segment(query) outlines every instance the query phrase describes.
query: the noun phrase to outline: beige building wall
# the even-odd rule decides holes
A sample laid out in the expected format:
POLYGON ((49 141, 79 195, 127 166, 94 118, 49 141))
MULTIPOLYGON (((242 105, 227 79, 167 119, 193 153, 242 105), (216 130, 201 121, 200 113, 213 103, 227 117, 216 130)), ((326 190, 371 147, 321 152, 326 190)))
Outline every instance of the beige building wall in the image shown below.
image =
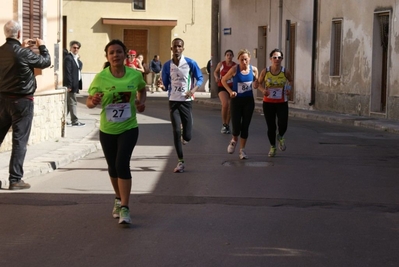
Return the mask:
POLYGON ((104 46, 112 39, 123 39, 123 29, 143 29, 148 30, 148 53, 144 57, 148 65, 155 54, 159 54, 163 63, 171 58, 171 40, 176 37, 182 38, 185 42, 185 48, 184 55, 197 61, 198 65, 205 70, 207 62, 210 58, 211 50, 211 35, 210 28, 211 0, 146 0, 146 11, 136 11, 132 9, 132 1, 108 1, 104 0, 94 1, 77 1, 63 0, 63 14, 67 20, 65 30, 67 47, 71 40, 79 40, 83 45, 79 52, 83 64, 83 88, 88 87, 94 75, 100 71, 105 61, 104 46), (153 26, 149 24, 137 26, 127 25, 111 25, 103 24, 102 18, 141 20, 177 20, 177 25, 173 27, 169 26, 153 26))
MULTIPOLYGON (((52 140, 60 138, 65 135, 63 124, 65 117, 64 107, 65 99, 65 91, 59 87, 63 84, 57 77, 59 73, 54 65, 56 57, 60 58, 60 54, 56 52, 55 48, 59 41, 58 33, 61 28, 61 19, 60 15, 61 1, 43 0, 43 38, 51 56, 52 63, 52 67, 42 70, 40 75, 36 76, 37 84, 37 89, 35 94, 34 107, 35 111, 32 129, 28 145, 41 142, 45 140, 52 140)), ((0 12, 0 28, 1 26, 0 41, 1 46, 5 42, 5 38, 3 30, 4 24, 8 21, 13 19, 22 22, 22 0, 11 0, 9 1, 2 1, 0 12)), ((12 141, 11 142, 12 133, 11 128, 0 148, 0 151, 6 151, 11 149, 12 141)), ((24 36, 21 38, 28 38, 28 36, 24 36)))

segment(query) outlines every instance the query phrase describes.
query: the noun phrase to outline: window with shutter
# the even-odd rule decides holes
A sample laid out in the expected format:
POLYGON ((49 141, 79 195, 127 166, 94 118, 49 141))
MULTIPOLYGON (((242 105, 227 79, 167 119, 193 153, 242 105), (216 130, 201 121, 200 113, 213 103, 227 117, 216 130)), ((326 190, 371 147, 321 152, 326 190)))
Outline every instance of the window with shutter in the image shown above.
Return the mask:
POLYGON ((340 76, 341 74, 341 62, 342 40, 342 19, 332 20, 331 42, 331 46, 330 65, 330 76, 340 76))
MULTIPOLYGON (((22 21, 22 40, 29 38, 33 39, 38 38, 43 39, 42 32, 42 0, 23 0, 22 21)), ((43 74, 41 69, 34 69, 35 76, 43 74)), ((38 47, 33 47, 31 48, 35 53, 39 53, 38 47)))
POLYGON ((22 38, 25 39, 30 38, 35 39, 33 38, 38 38, 42 39, 42 0, 23 0, 23 4, 22 31, 22 38))

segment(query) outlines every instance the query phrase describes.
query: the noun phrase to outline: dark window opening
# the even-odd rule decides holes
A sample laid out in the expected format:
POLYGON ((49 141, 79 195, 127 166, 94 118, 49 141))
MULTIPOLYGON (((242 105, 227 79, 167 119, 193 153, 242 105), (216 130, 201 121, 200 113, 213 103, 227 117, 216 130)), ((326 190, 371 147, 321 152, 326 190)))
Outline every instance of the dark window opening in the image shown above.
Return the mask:
POLYGON ((145 10, 145 0, 133 0, 133 9, 136 10, 145 10))

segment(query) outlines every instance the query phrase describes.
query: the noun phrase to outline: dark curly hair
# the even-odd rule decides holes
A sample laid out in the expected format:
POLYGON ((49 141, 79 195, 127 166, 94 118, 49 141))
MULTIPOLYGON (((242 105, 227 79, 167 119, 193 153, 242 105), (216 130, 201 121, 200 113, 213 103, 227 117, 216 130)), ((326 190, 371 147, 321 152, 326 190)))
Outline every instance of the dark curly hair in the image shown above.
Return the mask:
POLYGON ((274 49, 270 52, 270 59, 272 57, 275 52, 279 52, 283 58, 283 53, 280 49, 276 48, 274 49))
POLYGON ((234 54, 232 50, 230 49, 229 49, 225 51, 224 55, 225 55, 230 52, 234 58, 234 54))
POLYGON ((104 50, 107 56, 108 52, 108 50, 109 46, 114 45, 120 45, 123 49, 124 53, 127 54, 127 48, 123 42, 117 39, 114 39, 112 40, 106 45, 104 50))

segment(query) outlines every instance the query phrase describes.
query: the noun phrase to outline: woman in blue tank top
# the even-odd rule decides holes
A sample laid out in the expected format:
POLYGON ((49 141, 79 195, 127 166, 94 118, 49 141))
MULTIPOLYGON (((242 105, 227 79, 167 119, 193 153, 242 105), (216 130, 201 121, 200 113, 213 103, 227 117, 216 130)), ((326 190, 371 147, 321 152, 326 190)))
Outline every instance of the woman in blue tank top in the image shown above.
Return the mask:
POLYGON ((232 67, 222 79, 222 84, 229 94, 231 99, 230 107, 232 127, 232 139, 229 144, 227 150, 229 154, 233 154, 239 137, 240 135, 240 146, 239 159, 247 159, 248 157, 245 151, 246 144, 249 133, 249 127, 254 109, 255 103, 254 105, 253 88, 252 83, 258 78, 258 71, 256 67, 250 65, 250 53, 247 49, 239 50, 238 57, 239 64, 232 67), (233 88, 229 87, 227 81, 233 78, 233 88))

